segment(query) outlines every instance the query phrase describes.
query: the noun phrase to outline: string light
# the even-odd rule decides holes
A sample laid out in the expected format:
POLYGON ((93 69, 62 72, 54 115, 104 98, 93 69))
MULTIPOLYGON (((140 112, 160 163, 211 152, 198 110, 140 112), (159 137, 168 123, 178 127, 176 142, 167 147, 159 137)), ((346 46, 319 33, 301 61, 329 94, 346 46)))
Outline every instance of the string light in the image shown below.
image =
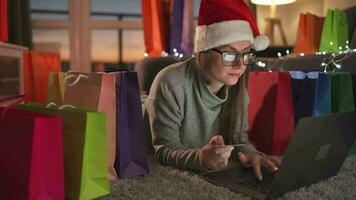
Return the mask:
MULTIPOLYGON (((347 45, 346 45, 344 50, 343 51, 341 47, 339 47, 340 51, 336 52, 328 53, 326 51, 320 52, 315 52, 315 55, 324 55, 326 56, 323 56, 323 61, 322 61, 320 66, 324 68, 324 72, 334 71, 342 68, 342 62, 347 58, 356 52, 356 49, 352 49, 347 45)), ((265 63, 261 61, 257 61, 256 64, 257 66, 262 68, 266 68, 267 71, 270 72, 270 70, 266 63, 265 63)), ((279 51, 277 54, 280 59, 282 59, 282 55, 279 51)), ((305 56, 305 53, 299 53, 299 56, 305 56)), ((286 50, 286 53, 289 54, 289 50, 286 50)), ((330 41, 330 45, 333 45, 332 41, 331 43, 330 41)), ((348 44, 348 41, 346 41, 346 44, 348 44)))
POLYGON ((146 51, 144 54, 145 59, 146 58, 148 57, 148 53, 146 51))
POLYGON ((263 61, 258 61, 256 64, 260 67, 265 68, 266 67, 266 63, 262 62, 263 61))
POLYGON ((169 54, 165 51, 162 51, 161 55, 165 57, 169 56, 167 55, 169 54))
MULTIPOLYGON (((324 72, 330 71, 334 71, 337 69, 341 69, 342 67, 342 62, 352 54, 355 52, 356 52, 356 49, 352 49, 347 45, 344 51, 341 51, 342 49, 343 48, 339 47, 340 51, 338 52, 329 54, 330 55, 324 58, 322 63, 321 64, 322 67, 324 67, 324 72), (333 66, 335 67, 334 70, 331 70, 332 65, 333 66)), ((345 42, 348 44, 348 41, 345 42)), ((324 52, 323 53, 324 55, 324 52)))

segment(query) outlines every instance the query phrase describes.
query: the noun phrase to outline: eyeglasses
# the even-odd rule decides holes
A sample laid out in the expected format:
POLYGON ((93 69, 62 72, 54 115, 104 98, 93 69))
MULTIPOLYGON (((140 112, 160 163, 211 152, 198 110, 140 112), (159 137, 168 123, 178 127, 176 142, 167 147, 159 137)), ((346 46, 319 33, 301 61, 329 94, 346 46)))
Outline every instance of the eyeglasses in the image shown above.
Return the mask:
POLYGON ((212 50, 222 55, 222 64, 226 66, 231 66, 236 65, 239 61, 241 57, 242 59, 242 60, 245 65, 249 65, 253 63, 255 61, 256 57, 256 52, 254 51, 240 53, 235 51, 221 51, 215 48, 212 49, 212 50))

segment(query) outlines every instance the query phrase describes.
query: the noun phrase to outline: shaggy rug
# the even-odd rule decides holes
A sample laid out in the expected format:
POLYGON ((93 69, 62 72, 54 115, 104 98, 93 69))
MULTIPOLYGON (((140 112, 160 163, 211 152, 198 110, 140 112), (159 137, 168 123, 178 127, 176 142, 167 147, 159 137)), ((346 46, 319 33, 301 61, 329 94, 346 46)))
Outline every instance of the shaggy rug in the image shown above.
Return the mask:
MULTIPOLYGON (((153 156, 149 156, 148 159, 150 169, 150 173, 143 177, 138 177, 120 180, 115 181, 111 183, 111 194, 98 199, 104 200, 115 199, 141 199, 167 199, 174 200, 187 199, 198 200, 217 199, 221 200, 234 199, 251 199, 250 197, 237 193, 233 192, 228 189, 214 185, 206 181, 199 176, 190 172, 183 171, 172 168, 159 165, 153 158, 153 156)), ((305 200, 328 199, 356 199, 356 156, 349 156, 345 161, 337 176, 332 177, 327 180, 312 185, 308 187, 304 187, 292 192, 291 191, 278 199, 301 199, 305 200)))

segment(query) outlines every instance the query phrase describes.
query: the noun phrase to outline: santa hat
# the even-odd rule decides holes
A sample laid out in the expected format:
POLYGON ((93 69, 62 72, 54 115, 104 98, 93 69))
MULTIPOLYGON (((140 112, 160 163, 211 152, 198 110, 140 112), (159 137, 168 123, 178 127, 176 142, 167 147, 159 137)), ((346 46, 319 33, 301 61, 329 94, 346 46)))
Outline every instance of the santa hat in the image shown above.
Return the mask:
POLYGON ((269 44, 268 36, 260 35, 255 19, 250 9, 243 0, 201 0, 198 22, 198 26, 196 27, 195 40, 195 52, 205 51, 212 48, 232 43, 237 41, 248 40, 253 44, 253 48, 257 51, 265 50, 269 44))

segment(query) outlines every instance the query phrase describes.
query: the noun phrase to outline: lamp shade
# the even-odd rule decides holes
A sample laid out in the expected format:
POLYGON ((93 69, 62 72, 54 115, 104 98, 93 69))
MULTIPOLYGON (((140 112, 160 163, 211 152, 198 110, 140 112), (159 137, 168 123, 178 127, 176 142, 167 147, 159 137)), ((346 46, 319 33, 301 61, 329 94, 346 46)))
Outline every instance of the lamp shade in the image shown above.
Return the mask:
POLYGON ((253 5, 254 4, 261 5, 278 5, 289 4, 294 2, 297 0, 252 0, 253 5))

